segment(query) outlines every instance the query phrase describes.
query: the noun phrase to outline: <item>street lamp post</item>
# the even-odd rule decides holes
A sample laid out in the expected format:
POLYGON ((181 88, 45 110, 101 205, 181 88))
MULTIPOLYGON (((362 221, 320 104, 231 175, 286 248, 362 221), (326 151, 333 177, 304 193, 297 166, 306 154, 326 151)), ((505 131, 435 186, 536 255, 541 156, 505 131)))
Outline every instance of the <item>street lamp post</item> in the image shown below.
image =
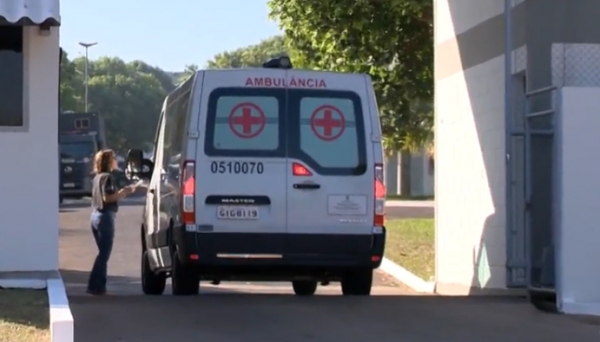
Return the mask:
POLYGON ((85 43, 81 42, 78 44, 85 48, 85 97, 84 102, 85 100, 85 112, 89 111, 88 110, 88 82, 89 84, 88 73, 89 62, 88 55, 88 49, 98 44, 97 42, 91 43, 85 43))

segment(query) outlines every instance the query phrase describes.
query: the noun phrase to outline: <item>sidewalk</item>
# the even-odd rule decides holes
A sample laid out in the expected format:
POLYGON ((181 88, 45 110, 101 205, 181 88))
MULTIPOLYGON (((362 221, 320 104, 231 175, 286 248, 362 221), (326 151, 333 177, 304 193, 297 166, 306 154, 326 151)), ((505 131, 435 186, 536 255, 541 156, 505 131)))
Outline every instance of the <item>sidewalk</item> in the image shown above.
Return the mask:
POLYGON ((386 206, 389 207, 410 207, 429 208, 433 208, 435 204, 435 201, 433 200, 419 201, 421 200, 387 200, 386 202, 386 206))

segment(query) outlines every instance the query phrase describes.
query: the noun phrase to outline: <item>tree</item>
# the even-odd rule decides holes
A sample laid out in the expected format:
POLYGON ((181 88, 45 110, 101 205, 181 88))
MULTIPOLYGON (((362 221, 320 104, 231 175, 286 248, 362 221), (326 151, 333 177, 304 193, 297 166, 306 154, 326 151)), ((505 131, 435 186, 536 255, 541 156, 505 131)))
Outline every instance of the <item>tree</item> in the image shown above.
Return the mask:
POLYGON ((186 65, 184 71, 178 76, 178 80, 177 82, 178 84, 182 83, 190 77, 194 75, 199 69, 198 65, 194 64, 189 64, 191 65, 186 65))
POLYGON ((79 87, 80 82, 83 82, 83 79, 78 79, 75 66, 68 58, 67 54, 64 52, 60 64, 60 92, 61 106, 60 111, 71 110, 81 110, 80 105, 82 102, 81 93, 77 94, 77 90, 81 87, 79 87))
MULTIPOLYGON (((165 96, 174 88, 171 76, 160 69, 149 65, 141 61, 126 63, 121 59, 113 57, 104 57, 94 61, 89 61, 89 111, 99 111, 103 116, 106 123, 108 144, 114 149, 119 150, 134 147, 142 147, 153 140, 157 122, 165 96)), ((62 110, 84 111, 83 99, 84 89, 85 59, 81 57, 69 62, 65 55, 61 63, 61 100, 62 110)))
POLYGON ((157 67, 151 66, 146 63, 142 61, 137 60, 132 62, 131 61, 131 65, 139 72, 153 75, 160 83, 163 88, 168 92, 170 92, 175 89, 175 85, 174 85, 172 76, 161 69, 157 67))
POLYGON ((294 52, 291 57, 297 66, 345 72, 367 73, 371 75, 378 101, 383 132, 388 150, 410 149, 421 146, 431 138, 433 119, 432 103, 433 91, 433 9, 431 0, 357 0, 344 2, 342 6, 337 0, 270 0, 271 17, 277 20, 284 31, 287 43, 294 52))
POLYGON ((252 67, 261 67, 263 63, 270 58, 277 57, 284 55, 288 55, 289 49, 285 46, 283 36, 274 36, 260 42, 260 43, 237 49, 237 50, 223 52, 215 56, 212 60, 208 62, 207 67, 211 69, 237 68, 252 67))

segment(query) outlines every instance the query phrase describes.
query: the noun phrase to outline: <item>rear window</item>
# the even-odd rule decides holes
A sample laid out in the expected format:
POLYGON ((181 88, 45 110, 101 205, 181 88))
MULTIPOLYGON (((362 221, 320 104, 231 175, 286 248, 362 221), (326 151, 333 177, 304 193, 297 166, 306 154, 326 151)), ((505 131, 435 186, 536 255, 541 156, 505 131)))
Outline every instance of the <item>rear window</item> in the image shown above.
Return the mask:
POLYGON ((326 168, 353 168, 358 166, 359 160, 358 135, 356 129, 355 115, 352 100, 344 98, 317 98, 305 97, 300 100, 300 149, 313 158, 316 163, 326 168))
POLYGON ((280 143, 278 134, 279 114, 279 101, 276 97, 270 96, 222 96, 217 101, 215 112, 214 135, 212 143, 215 149, 226 150, 259 150, 274 151, 278 148, 280 143))
POLYGON ((355 92, 342 91, 294 89, 220 88, 213 91, 209 98, 204 151, 209 156, 252 157, 288 157, 302 161, 318 173, 324 175, 358 175, 366 172, 366 144, 363 112, 360 98, 355 92))

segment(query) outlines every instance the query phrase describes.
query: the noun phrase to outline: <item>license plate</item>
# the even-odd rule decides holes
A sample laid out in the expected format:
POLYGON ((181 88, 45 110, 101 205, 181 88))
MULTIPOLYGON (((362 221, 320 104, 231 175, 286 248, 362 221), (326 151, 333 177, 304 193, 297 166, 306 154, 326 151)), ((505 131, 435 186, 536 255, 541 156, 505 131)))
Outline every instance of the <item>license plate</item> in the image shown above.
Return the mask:
POLYGON ((75 187, 75 184, 73 183, 64 183, 63 186, 65 188, 71 188, 75 187))
POLYGON ((255 206, 219 206, 217 209, 217 217, 220 219, 243 220, 254 220, 259 219, 259 208, 255 206))

